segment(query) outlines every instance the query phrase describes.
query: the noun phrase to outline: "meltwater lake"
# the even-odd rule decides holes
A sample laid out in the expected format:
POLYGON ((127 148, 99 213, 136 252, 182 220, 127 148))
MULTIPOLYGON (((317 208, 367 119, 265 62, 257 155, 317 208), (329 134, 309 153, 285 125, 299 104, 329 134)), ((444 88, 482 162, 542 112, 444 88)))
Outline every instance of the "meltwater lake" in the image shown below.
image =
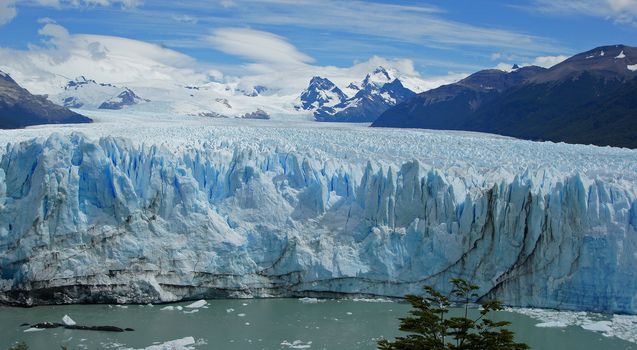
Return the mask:
MULTIPOLYGON (((398 318, 407 314, 411 306, 404 303, 370 299, 349 300, 282 299, 209 300, 205 306, 187 308, 192 302, 163 305, 79 305, 24 308, 0 307, 0 349, 7 349, 18 341, 25 341, 31 350, 48 349, 60 349, 63 344, 70 349, 146 349, 150 350, 197 349, 220 349, 229 350, 254 349, 375 349, 377 340, 382 336, 390 338, 402 334, 398 330, 398 318), (61 322, 65 314, 81 325, 108 325, 136 329, 131 332, 118 333, 57 329, 35 330, 20 325, 24 323, 61 322)), ((614 350, 637 349, 637 344, 623 339, 634 340, 637 333, 637 316, 620 316, 621 323, 609 316, 580 313, 555 313, 533 310, 523 312, 500 312, 492 318, 511 321, 518 340, 528 343, 533 349, 552 350, 576 349, 581 350, 614 350), (619 323, 620 329, 613 328, 619 323)))

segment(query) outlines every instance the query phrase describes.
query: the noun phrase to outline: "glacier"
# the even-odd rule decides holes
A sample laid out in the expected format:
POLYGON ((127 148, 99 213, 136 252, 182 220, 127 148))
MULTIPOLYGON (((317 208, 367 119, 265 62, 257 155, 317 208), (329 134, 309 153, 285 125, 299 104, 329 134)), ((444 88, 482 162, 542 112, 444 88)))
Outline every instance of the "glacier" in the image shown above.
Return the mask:
POLYGON ((263 121, 217 121, 185 120, 179 125, 157 121, 143 129, 104 114, 95 114, 96 124, 76 127, 53 126, 0 133, 0 302, 24 306, 56 303, 156 303, 209 298, 359 296, 397 296, 421 292, 423 284, 446 288, 448 279, 460 276, 479 285, 480 298, 497 297, 507 305, 636 314, 637 310, 637 152, 626 149, 522 141, 480 134, 426 131, 372 130, 364 127, 323 125, 315 128, 276 125, 263 121))

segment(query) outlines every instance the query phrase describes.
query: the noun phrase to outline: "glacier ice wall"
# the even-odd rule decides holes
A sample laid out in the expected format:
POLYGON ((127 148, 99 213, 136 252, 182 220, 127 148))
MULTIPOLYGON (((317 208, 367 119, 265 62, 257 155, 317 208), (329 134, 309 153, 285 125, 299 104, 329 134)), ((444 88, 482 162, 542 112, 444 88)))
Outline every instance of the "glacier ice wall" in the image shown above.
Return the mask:
POLYGON ((470 177, 450 177, 437 168, 425 168, 415 160, 395 167, 379 163, 329 159, 272 148, 244 147, 212 142, 176 150, 159 146, 137 145, 126 139, 107 137, 95 141, 77 133, 66 136, 56 135, 7 145, 0 162, 0 301, 22 305, 83 302, 162 302, 205 297, 221 297, 335 295, 345 293, 397 296, 420 292, 423 285, 432 284, 444 288, 450 278, 459 276, 477 283, 484 298, 495 296, 509 305, 637 313, 637 197, 633 188, 576 174, 559 176, 527 171, 508 179, 475 185, 470 177))

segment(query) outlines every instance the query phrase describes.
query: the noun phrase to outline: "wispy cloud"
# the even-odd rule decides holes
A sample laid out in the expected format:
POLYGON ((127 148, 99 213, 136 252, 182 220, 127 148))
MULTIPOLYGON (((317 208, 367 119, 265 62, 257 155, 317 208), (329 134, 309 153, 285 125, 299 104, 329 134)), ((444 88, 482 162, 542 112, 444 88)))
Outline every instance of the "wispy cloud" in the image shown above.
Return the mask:
POLYGON ((626 24, 637 25, 637 0, 580 0, 576 1, 568 0, 535 0, 533 5, 526 8, 532 11, 538 11, 546 13, 551 13, 567 15, 583 15, 599 17, 614 21, 619 24, 626 24))
POLYGON ((217 49, 225 53, 242 57, 255 62, 263 62, 271 64, 302 64, 313 61, 311 57, 299 51, 283 37, 267 32, 254 30, 246 28, 220 28, 212 31, 211 35, 207 37, 207 41, 217 49))
POLYGON ((15 6, 15 0, 0 0, 0 25, 3 25, 10 22, 17 14, 17 12, 15 6))
MULTIPOLYGON (((235 6, 228 9, 226 15, 233 20, 245 25, 264 25, 289 26, 342 32, 416 44, 441 45, 461 45, 506 48, 514 48, 526 51, 531 50, 549 52, 558 50, 551 40, 527 34, 495 28, 477 26, 446 19, 444 11, 439 8, 427 5, 409 6, 359 1, 339 1, 327 0, 318 2, 305 0, 294 1, 278 0, 234 0, 235 6)), ((209 1, 194 0, 182 5, 193 10, 198 8, 204 12, 210 9, 209 1)))
POLYGON ((117 5, 123 8, 133 8, 139 6, 142 2, 142 0, 23 0, 22 2, 26 4, 45 6, 58 8, 67 7, 82 7, 105 6, 110 6, 117 5))

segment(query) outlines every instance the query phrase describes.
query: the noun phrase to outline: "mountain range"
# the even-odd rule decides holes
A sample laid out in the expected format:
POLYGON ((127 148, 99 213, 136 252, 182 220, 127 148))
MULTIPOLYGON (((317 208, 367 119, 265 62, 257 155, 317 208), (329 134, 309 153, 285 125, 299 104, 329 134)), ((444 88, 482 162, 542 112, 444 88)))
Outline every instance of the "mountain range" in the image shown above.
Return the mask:
POLYGON ((313 112, 314 118, 318 121, 343 122, 372 122, 377 119, 379 115, 389 108, 415 95, 415 93, 403 86, 402 82, 386 69, 382 67, 377 67, 363 79, 362 83, 349 83, 348 88, 356 92, 350 98, 330 80, 316 76, 312 78, 308 87, 300 96, 300 105, 296 108, 313 112))
POLYGON ((143 96, 152 96, 153 101, 143 98, 130 87, 97 82, 83 76, 67 82, 60 90, 46 97, 33 95, 16 83, 8 74, 0 73, 0 102, 1 128, 13 128, 46 123, 87 122, 91 120, 68 109, 117 109, 130 108, 166 112, 183 115, 268 119, 288 114, 293 118, 310 115, 315 121, 372 123, 373 127, 418 128, 473 131, 499 134, 525 139, 637 148, 637 48, 623 45, 602 46, 576 55, 548 69, 536 66, 514 67, 509 70, 488 69, 477 72, 457 82, 416 94, 404 85, 403 77, 390 69, 376 67, 360 81, 351 82, 342 89, 328 78, 317 76, 311 78, 306 89, 296 96, 280 95, 264 86, 245 86, 229 83, 208 82, 204 84, 156 88, 141 88, 143 96))
POLYGON ((0 129, 8 129, 21 128, 32 125, 45 124, 76 123, 87 123, 92 121, 91 119, 72 111, 65 107, 59 106, 48 100, 46 96, 33 95, 27 90, 21 87, 6 73, 0 71, 0 129))
POLYGON ((53 96, 52 100, 68 108, 109 109, 120 109, 145 102, 150 102, 150 100, 141 98, 131 89, 127 87, 119 87, 109 83, 98 83, 94 80, 81 76, 73 80, 70 80, 64 87, 63 91, 53 96))
POLYGON ((414 97, 385 111, 371 126, 379 127, 420 128, 477 131, 511 136, 525 139, 615 146, 637 148, 637 48, 621 45, 599 47, 574 56, 548 69, 533 67, 516 68, 509 72, 494 70, 480 71, 458 82, 421 93, 414 97))

